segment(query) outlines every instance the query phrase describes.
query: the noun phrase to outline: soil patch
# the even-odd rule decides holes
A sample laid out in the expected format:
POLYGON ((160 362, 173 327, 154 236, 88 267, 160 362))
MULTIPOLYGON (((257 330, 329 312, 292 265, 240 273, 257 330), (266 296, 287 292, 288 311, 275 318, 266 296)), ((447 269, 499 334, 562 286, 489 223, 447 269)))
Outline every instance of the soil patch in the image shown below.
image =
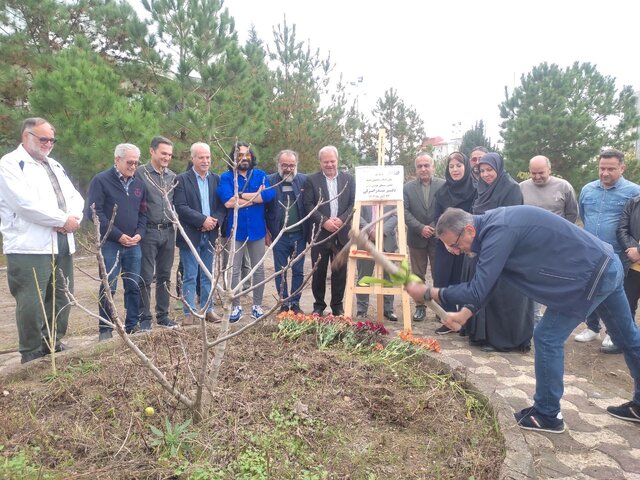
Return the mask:
MULTIPOLYGON (((60 359, 60 374, 52 379, 46 361, 20 372, 21 377, 4 382, 0 404, 4 420, 0 426, 0 445, 5 445, 3 454, 22 470, 21 478, 99 478, 122 479, 142 478, 299 479, 360 479, 413 478, 474 479, 497 478, 504 456, 504 443, 489 407, 467 394, 429 358, 420 355, 393 362, 376 360, 375 355, 357 354, 341 348, 318 350, 314 338, 306 335, 294 342, 276 338, 274 325, 263 325, 231 341, 209 415, 198 425, 189 424, 190 414, 167 395, 118 340, 101 344, 91 356, 75 355, 60 359), (152 407, 155 414, 145 417, 145 408, 152 407)), ((178 331, 157 331, 137 338, 140 345, 174 383, 186 386, 193 381, 188 358, 198 358, 197 328, 178 331)))

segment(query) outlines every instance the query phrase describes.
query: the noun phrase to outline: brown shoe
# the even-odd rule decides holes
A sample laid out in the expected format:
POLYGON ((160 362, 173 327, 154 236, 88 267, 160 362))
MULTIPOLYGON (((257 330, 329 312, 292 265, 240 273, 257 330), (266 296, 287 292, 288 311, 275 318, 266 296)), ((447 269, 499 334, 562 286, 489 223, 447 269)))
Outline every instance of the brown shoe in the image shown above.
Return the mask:
POLYGON ((205 318, 207 322, 218 323, 220 323, 222 319, 216 314, 212 311, 208 311, 210 312, 207 312, 205 318))
POLYGON ((195 325, 195 319, 193 315, 191 314, 186 314, 182 322, 182 326, 191 326, 195 325))

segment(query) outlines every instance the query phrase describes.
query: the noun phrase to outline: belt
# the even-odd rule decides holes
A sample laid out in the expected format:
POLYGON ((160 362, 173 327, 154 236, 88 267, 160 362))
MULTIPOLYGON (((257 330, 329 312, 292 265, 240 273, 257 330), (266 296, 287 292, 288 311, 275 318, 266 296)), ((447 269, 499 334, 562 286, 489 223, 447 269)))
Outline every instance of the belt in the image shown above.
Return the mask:
POLYGON ((173 223, 150 224, 148 222, 147 227, 148 228, 150 228, 160 230, 169 228, 173 227, 173 223))

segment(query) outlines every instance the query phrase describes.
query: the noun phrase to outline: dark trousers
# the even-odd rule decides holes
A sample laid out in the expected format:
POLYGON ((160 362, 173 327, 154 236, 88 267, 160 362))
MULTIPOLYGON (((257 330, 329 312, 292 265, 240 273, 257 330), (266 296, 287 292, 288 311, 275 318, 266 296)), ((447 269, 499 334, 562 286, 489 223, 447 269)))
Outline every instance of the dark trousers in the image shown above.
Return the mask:
POLYGON ((169 319, 171 273, 174 261, 175 241, 175 230, 173 226, 159 230, 149 226, 146 235, 140 244, 142 257, 141 258, 140 277, 141 310, 140 323, 149 326, 152 320, 150 295, 153 278, 155 273, 156 288, 155 293, 156 305, 155 309, 156 319, 161 324, 169 319))
POLYGON ((627 299, 628 300, 634 322, 635 322, 637 306, 638 302, 640 299, 640 272, 631 269, 630 268, 624 281, 624 288, 627 299))
MULTIPOLYGON (((301 289, 304 278, 304 256, 291 265, 291 284, 289 285, 287 281, 287 274, 284 273, 275 277, 276 290, 279 297, 284 300, 283 304, 299 304, 301 295, 301 289)), ((282 270, 288 263, 290 259, 298 256, 304 249, 306 245, 303 232, 299 231, 300 232, 284 233, 278 242, 273 246, 274 268, 276 272, 282 270)))
MULTIPOLYGON (((442 288, 457 284, 461 282, 462 266, 465 255, 454 255, 448 252, 443 244, 440 240, 436 240, 435 262, 432 266, 434 281, 434 287, 442 288)), ((446 312, 452 312, 457 311, 457 306, 453 304, 449 304, 443 303, 442 306, 446 312)))
MULTIPOLYGON (((312 278, 312 290, 314 298, 314 311, 324 310, 326 307, 325 297, 326 287, 326 278, 329 263, 341 249, 342 245, 334 238, 311 248, 311 254, 312 266, 317 266, 312 278)), ((343 310, 343 304, 344 292, 346 284, 346 268, 343 267, 332 271, 331 280, 331 298, 330 305, 333 312, 339 311, 343 310)))
POLYGON ((67 331, 69 312, 68 301, 64 292, 64 277, 71 292, 73 292, 73 262, 66 235, 58 233, 58 254, 7 254, 7 273, 9 289, 16 302, 16 319, 20 353, 25 354, 39 350, 49 336, 49 331, 55 324, 56 342, 60 341, 67 331), (40 302, 40 297, 44 305, 44 309, 40 302), (54 274, 55 276, 55 293, 54 290, 54 274))

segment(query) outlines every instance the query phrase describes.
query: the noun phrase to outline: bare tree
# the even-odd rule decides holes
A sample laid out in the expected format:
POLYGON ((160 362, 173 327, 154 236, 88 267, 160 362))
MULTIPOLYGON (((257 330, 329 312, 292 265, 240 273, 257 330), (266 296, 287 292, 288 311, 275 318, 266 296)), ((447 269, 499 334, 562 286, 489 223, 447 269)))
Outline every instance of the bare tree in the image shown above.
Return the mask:
MULTIPOLYGON (((294 263, 304 258, 313 246, 331 239, 337 232, 322 240, 318 240, 319 232, 312 232, 312 239, 300 254, 290 259, 287 265, 243 291, 243 283, 248 282, 286 232, 303 224, 322 205, 329 203, 332 199, 322 200, 303 218, 296 223, 282 229, 267 248, 263 257, 235 287, 231 287, 231 279, 233 259, 236 254, 235 242, 230 242, 228 261, 222 262, 223 243, 218 239, 215 246, 217 268, 212 271, 204 263, 186 234, 175 210, 168 197, 172 187, 163 187, 156 184, 148 177, 153 185, 161 191, 164 197, 168 216, 185 240, 203 272, 211 280, 212 286, 209 296, 197 310, 187 304, 183 296, 179 297, 198 321, 196 326, 199 330, 200 354, 198 359, 191 358, 183 344, 182 353, 186 367, 193 381, 193 388, 183 388, 168 377, 134 341, 134 337, 126 334, 123 321, 110 289, 105 263, 101 248, 113 225, 117 211, 115 207, 106 234, 101 238, 99 220, 92 205, 96 239, 93 246, 99 266, 100 277, 108 308, 112 313, 112 320, 104 318, 83 306, 67 288, 66 293, 70 303, 114 329, 128 347, 168 393, 192 412, 195 422, 199 422, 207 416, 218 382, 220 371, 224 361, 227 342, 263 321, 280 308, 283 303, 308 285, 314 270, 305 274, 302 287, 285 298, 278 297, 275 303, 265 314, 232 331, 229 322, 233 301, 274 279, 277 275, 286 275, 294 263), (223 310, 219 331, 207 328, 206 313, 215 297, 223 310)), ((235 238, 238 212, 240 206, 236 205, 233 212, 234 223, 230 238, 235 238)), ((234 194, 239 194, 237 172, 234 164, 234 194)), ((284 225, 288 224, 286 212, 284 225)), ((178 341, 183 341, 178 334, 178 341)))

